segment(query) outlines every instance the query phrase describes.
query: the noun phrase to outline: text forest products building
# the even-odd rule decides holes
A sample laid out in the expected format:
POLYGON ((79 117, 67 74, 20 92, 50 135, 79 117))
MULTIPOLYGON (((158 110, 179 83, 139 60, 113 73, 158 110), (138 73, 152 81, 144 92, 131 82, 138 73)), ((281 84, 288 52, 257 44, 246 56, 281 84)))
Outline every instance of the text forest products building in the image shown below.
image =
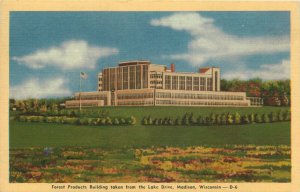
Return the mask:
POLYGON ((92 92, 87 92, 75 93, 75 100, 65 102, 67 108, 78 107, 80 102, 82 107, 101 106, 177 106, 235 106, 239 107, 244 106, 261 106, 263 101, 259 98, 247 98, 245 92, 224 92, 220 90, 220 68, 214 67, 200 68, 198 72, 194 73, 186 72, 175 72, 175 65, 172 63, 169 69, 164 65, 152 64, 150 61, 141 60, 137 61, 120 62, 117 67, 104 68, 98 75, 98 91, 92 92))

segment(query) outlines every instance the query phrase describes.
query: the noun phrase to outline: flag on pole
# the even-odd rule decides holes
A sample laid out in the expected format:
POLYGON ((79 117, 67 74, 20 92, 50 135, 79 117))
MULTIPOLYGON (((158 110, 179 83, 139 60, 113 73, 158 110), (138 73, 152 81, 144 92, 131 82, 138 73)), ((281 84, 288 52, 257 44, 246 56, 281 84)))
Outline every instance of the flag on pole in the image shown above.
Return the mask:
POLYGON ((88 77, 88 75, 84 72, 80 72, 80 77, 83 79, 87 79, 88 77))

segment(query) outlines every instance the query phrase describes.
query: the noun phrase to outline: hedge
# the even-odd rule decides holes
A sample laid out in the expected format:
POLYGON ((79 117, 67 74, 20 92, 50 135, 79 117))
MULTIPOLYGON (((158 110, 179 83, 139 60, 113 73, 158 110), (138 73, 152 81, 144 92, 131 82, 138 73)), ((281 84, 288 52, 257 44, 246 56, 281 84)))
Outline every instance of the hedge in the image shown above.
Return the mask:
POLYGON ((196 125, 238 125, 242 124, 261 123, 268 123, 286 121, 291 121, 291 115, 289 110, 284 111, 280 111, 276 112, 272 112, 267 114, 253 114, 255 113, 241 115, 237 112, 233 113, 226 113, 218 114, 212 113, 208 116, 203 117, 201 116, 196 117, 191 113, 185 113, 182 117, 178 117, 174 118, 170 117, 154 118, 149 115, 144 117, 141 122, 142 125, 164 125, 168 126, 175 125, 183 125, 187 126, 196 125))
POLYGON ((53 123, 66 124, 87 125, 135 125, 136 123, 136 119, 133 115, 129 118, 123 118, 113 117, 115 118, 107 117, 96 118, 82 117, 78 117, 58 116, 30 116, 23 115, 19 116, 18 120, 24 122, 38 122, 53 123))

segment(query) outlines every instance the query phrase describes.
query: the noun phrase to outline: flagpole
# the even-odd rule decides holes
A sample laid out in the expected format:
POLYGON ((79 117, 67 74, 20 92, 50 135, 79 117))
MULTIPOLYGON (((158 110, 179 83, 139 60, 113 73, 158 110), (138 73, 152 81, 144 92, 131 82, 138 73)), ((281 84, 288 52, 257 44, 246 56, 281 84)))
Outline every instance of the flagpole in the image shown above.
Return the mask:
POLYGON ((81 73, 79 77, 80 77, 80 86, 79 99, 79 106, 81 112, 81 91, 82 85, 81 81, 82 77, 81 79, 81 73))

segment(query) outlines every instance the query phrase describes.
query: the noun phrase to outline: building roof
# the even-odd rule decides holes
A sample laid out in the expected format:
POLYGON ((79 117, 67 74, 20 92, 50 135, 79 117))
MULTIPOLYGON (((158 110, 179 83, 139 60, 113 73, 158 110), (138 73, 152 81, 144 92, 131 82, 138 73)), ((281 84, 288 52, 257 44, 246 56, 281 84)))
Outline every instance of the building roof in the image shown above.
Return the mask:
POLYGON ((208 68, 200 68, 199 72, 201 73, 205 73, 211 68, 206 67, 208 68))
POLYGON ((121 62, 117 65, 122 66, 134 65, 145 64, 150 64, 152 63, 148 60, 132 60, 134 61, 129 61, 121 62))

